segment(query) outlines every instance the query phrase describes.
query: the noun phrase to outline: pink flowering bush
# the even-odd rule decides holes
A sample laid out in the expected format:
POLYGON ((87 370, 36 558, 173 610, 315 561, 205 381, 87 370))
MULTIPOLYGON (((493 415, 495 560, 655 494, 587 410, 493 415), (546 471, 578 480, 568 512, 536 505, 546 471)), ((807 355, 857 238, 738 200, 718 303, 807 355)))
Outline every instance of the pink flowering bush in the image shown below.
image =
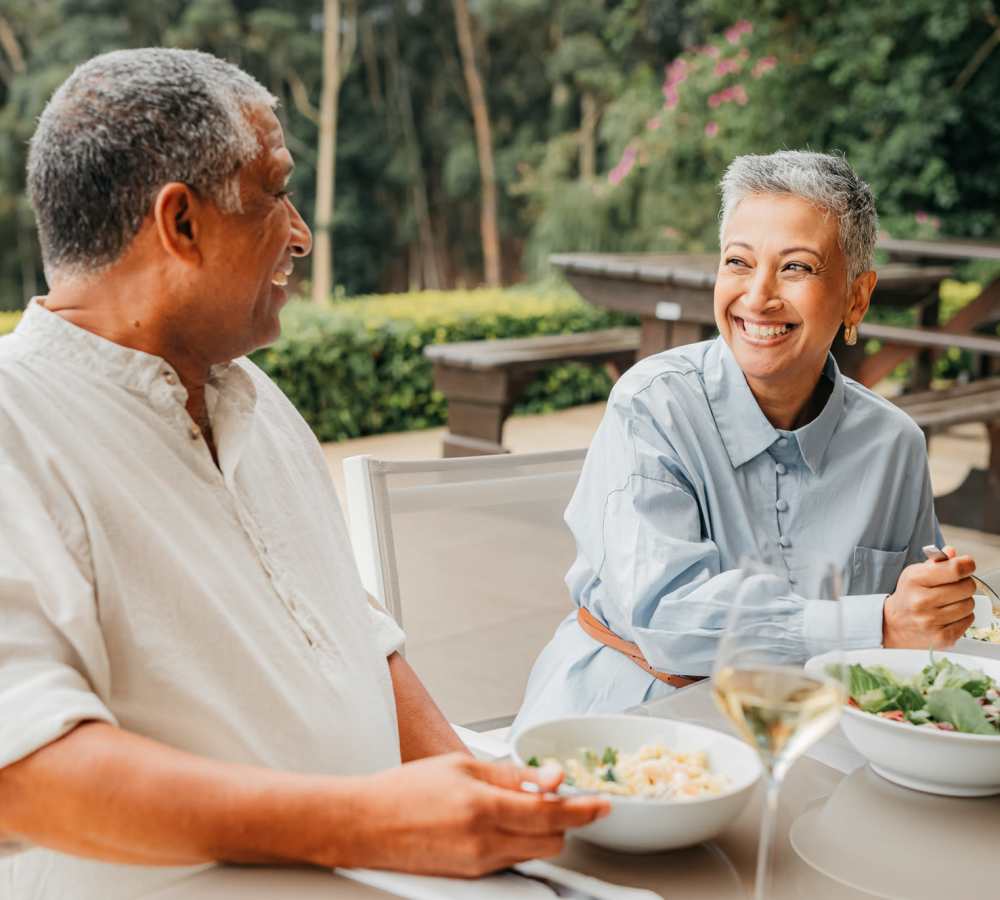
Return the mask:
POLYGON ((527 250, 530 268, 544 270, 548 253, 567 250, 624 251, 702 251, 716 246, 718 199, 715 186, 727 163, 737 154, 757 149, 745 139, 756 116, 767 115, 769 74, 781 68, 775 53, 755 51, 746 44, 754 31, 753 23, 743 20, 734 23, 708 42, 687 50, 655 70, 639 66, 618 96, 603 111, 599 132, 604 164, 597 180, 580 180, 576 167, 577 145, 574 134, 552 142, 541 166, 523 169, 517 193, 528 198, 528 214, 535 222, 527 250))
POLYGON ((952 0, 945 15, 939 0, 848 0, 832 15, 827 0, 775 0, 753 5, 726 0, 694 0, 680 8, 696 10, 690 47, 651 64, 656 53, 621 60, 622 80, 601 111, 597 137, 597 178, 579 178, 577 138, 569 132, 548 144, 544 165, 535 165, 526 195, 540 200, 527 210, 533 228, 527 248, 537 262, 553 251, 696 251, 717 246, 718 179, 734 156, 796 147, 843 153, 876 193, 882 229, 896 237, 964 236, 986 240, 1000 238, 1000 183, 994 175, 1000 147, 996 94, 1000 78, 1000 51, 985 55, 994 29, 983 17, 981 0, 952 0), (752 8, 753 21, 740 18, 752 8))
POLYGON ((754 27, 746 20, 734 23, 712 42, 692 48, 665 65, 658 85, 651 72, 607 108, 600 133, 608 145, 610 165, 601 184, 591 188, 592 205, 629 216, 623 231, 606 239, 602 249, 654 250, 703 250, 715 244, 717 201, 715 184, 733 155, 746 151, 743 140, 755 101, 765 88, 768 74, 780 65, 776 56, 755 54, 742 44, 754 27))

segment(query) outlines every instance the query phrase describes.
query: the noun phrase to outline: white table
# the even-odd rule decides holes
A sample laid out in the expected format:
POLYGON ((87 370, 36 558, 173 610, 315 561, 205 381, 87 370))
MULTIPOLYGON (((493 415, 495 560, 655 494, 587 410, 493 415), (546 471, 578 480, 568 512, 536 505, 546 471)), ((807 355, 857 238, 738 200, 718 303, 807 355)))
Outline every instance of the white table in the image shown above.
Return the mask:
MULTIPOLYGON (((792 768, 781 795, 772 900, 847 900, 877 896, 924 900, 959 900, 1000 896, 1000 798, 963 799, 939 797, 898 787, 873 774, 837 728, 792 768)), ((571 840, 556 863, 618 883, 650 888, 668 900, 746 900, 752 883, 760 816, 760 790, 746 810, 716 841, 683 850, 646 856, 625 856, 571 840)), ((361 900, 388 896, 382 892, 344 879, 322 870, 266 867, 214 867, 147 896, 149 900, 310 900, 361 900)), ((637 712, 697 722, 726 731, 728 727, 712 703, 707 683, 699 683, 639 708, 637 712)), ((961 640, 955 651, 1000 658, 1000 646, 961 640)))

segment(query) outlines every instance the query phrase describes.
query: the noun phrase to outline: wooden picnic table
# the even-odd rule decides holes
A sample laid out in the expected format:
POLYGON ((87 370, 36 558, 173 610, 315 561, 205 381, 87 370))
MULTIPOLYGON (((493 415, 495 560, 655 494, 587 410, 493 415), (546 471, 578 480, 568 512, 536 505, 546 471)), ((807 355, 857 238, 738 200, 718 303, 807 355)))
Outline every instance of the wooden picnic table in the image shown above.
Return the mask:
MULTIPOLYGON (((965 261, 980 260, 1000 262, 1000 243, 955 239, 913 240, 882 237, 877 247, 889 254, 891 260, 900 260, 931 267, 965 261)), ((924 304, 919 313, 919 324, 923 327, 937 327, 942 333, 969 336, 975 329, 994 324, 1000 319, 1000 273, 996 278, 984 287, 979 296, 944 323, 939 322, 939 305, 935 303, 924 304)), ((888 345, 862 361, 858 371, 858 380, 868 385, 873 385, 887 376, 901 363, 917 356, 917 366, 910 387, 919 390, 929 387, 933 357, 932 351, 911 346, 888 345)))
MULTIPOLYGON (((686 254, 634 254, 570 253, 552 255, 549 261, 563 272, 571 284, 585 299, 601 307, 637 314, 641 319, 639 359, 675 346, 706 339, 715 331, 713 295, 718 262, 718 253, 686 254)), ((935 303, 941 281, 951 273, 950 266, 928 266, 903 263, 889 263, 878 268, 879 280, 872 302, 878 306, 905 308, 935 303)), ((839 336, 834 345, 834 352, 844 373, 855 377, 864 360, 863 347, 848 348, 839 336)))

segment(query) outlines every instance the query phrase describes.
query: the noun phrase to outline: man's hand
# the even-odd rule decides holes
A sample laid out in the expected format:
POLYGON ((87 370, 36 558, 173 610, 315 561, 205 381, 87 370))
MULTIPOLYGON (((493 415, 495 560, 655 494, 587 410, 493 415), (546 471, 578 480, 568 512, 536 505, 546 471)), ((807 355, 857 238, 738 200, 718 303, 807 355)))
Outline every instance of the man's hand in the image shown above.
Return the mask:
POLYGON ((954 548, 947 547, 943 550, 949 558, 945 561, 914 564, 905 568, 900 576, 895 590, 885 601, 883 613, 883 646, 888 648, 939 649, 951 647, 972 623, 974 605, 972 597, 976 583, 969 577, 975 570, 975 563, 971 556, 957 556, 954 548))
MULTIPOLYGON (((562 778, 561 772, 480 762, 460 753, 426 759, 365 777, 358 796, 364 798, 349 834, 342 837, 335 864, 381 868, 420 873, 473 877, 533 858, 554 856, 562 850, 565 829, 586 825, 611 811, 608 800, 600 797, 562 798, 546 792, 554 790, 562 778), (539 784, 539 794, 520 790, 523 781, 539 784)), ((322 852, 316 862, 324 864, 322 852)))
POLYGON ((461 752, 434 757, 370 775, 338 776, 289 773, 198 757, 104 723, 86 723, 27 757, 0 770, 0 834, 64 852, 114 862, 153 865, 191 865, 205 862, 278 863, 287 862, 394 869, 414 872, 473 876, 530 858, 558 854, 566 828, 582 826, 609 811, 608 800, 595 797, 562 798, 549 794, 561 781, 561 772, 482 763, 461 752), (542 793, 520 791, 524 781, 538 783, 542 793))

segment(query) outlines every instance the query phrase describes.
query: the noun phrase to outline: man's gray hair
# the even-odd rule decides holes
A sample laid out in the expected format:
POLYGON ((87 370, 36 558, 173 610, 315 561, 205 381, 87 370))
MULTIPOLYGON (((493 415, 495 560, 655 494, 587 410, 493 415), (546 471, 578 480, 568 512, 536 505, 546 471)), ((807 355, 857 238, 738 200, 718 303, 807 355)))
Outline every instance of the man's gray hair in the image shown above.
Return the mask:
POLYGON ((720 243, 728 219, 742 199, 750 195, 792 195, 803 199, 835 215, 839 225, 839 241, 851 280, 872 268, 878 225, 874 196, 869 186, 859 178, 843 156, 804 151, 780 151, 767 155, 744 155, 734 159, 721 179, 720 243))
POLYGON ((198 51, 156 48, 108 52, 80 65, 48 101, 31 140, 28 161, 28 193, 35 211, 46 273, 75 276, 95 273, 118 259, 139 230, 161 186, 171 182, 183 182, 227 212, 240 210, 239 168, 260 153, 259 140, 245 113, 256 107, 274 108, 278 100, 252 77, 230 63, 198 51))

